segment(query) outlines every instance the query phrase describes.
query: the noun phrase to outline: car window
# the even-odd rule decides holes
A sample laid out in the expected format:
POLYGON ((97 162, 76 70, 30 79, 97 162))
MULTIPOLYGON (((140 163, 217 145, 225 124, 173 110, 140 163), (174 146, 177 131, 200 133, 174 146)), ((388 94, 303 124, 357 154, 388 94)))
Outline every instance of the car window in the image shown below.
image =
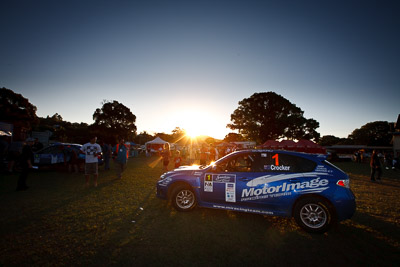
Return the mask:
POLYGON ((40 154, 56 154, 61 152, 61 149, 60 151, 59 146, 51 146, 47 148, 40 152, 40 154))
POLYGON ((70 145, 71 146, 67 146, 68 151, 69 150, 73 150, 78 153, 79 153, 80 149, 80 148, 76 146, 70 145))
POLYGON ((253 168, 255 159, 254 155, 250 154, 241 154, 234 157, 230 157, 223 161, 218 163, 217 168, 216 167, 217 172, 249 172, 253 171, 253 168))
POLYGON ((317 164, 312 161, 302 157, 283 153, 270 152, 266 153, 261 152, 257 158, 254 169, 257 172, 284 172, 282 173, 289 172, 310 172, 314 170, 317 164))

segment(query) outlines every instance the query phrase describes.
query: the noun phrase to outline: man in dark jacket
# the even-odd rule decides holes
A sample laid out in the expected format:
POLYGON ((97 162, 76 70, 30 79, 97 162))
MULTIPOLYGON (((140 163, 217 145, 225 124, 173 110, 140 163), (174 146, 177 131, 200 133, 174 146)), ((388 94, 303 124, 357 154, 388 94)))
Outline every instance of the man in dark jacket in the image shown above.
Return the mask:
POLYGON ((374 149, 371 158, 370 164, 371 168, 371 181, 376 181, 375 178, 375 174, 377 171, 378 175, 377 180, 380 181, 381 179, 382 170, 381 169, 381 164, 377 153, 374 149))
POLYGON ((32 138, 27 138, 26 140, 26 144, 23 148, 20 160, 21 160, 21 163, 22 171, 19 177, 16 190, 19 191, 27 190, 29 188, 26 184, 26 182, 29 172, 32 167, 34 156, 32 151, 32 147, 34 143, 34 139, 32 138))
POLYGON ((120 179, 122 178, 122 174, 124 171, 126 167, 128 158, 129 156, 129 149, 126 144, 125 146, 124 140, 123 138, 119 138, 119 142, 113 149, 115 157, 115 165, 117 174, 117 178, 120 179))

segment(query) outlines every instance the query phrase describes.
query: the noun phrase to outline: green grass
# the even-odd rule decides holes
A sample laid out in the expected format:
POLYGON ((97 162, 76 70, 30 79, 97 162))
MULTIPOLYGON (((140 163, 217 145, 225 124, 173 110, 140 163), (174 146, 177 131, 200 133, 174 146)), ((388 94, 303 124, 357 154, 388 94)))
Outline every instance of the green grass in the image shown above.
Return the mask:
POLYGON ((354 163, 336 164, 350 174, 352 188, 357 197, 357 211, 353 218, 339 224, 330 231, 322 235, 312 235, 304 232, 290 219, 200 208, 188 213, 179 213, 164 201, 155 197, 155 184, 162 172, 160 163, 152 168, 154 159, 136 158, 129 160, 128 167, 122 180, 116 180, 114 171, 100 171, 98 187, 84 188, 84 175, 55 172, 36 172, 29 175, 28 182, 30 190, 22 192, 15 192, 17 175, 0 176, 0 265, 9 266, 31 265, 38 266, 177 266, 300 265, 318 266, 323 265, 363 265, 395 266, 400 264, 400 186, 399 172, 384 173, 382 185, 368 182, 369 170, 368 165, 358 165, 354 163))

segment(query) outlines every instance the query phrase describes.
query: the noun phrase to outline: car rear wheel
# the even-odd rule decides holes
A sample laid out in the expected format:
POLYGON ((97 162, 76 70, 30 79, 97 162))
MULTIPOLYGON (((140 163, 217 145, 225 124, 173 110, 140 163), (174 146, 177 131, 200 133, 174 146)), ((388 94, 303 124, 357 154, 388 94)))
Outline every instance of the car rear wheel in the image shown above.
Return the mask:
POLYGON ((295 206, 294 211, 294 217, 298 225, 308 232, 313 233, 323 233, 328 230, 332 223, 332 213, 327 202, 321 199, 314 197, 311 197, 300 200, 295 206))
POLYGON ((174 190, 172 194, 171 199, 173 205, 176 210, 186 212, 184 211, 189 211, 193 209, 196 205, 196 197, 193 191, 189 186, 179 185, 174 190))

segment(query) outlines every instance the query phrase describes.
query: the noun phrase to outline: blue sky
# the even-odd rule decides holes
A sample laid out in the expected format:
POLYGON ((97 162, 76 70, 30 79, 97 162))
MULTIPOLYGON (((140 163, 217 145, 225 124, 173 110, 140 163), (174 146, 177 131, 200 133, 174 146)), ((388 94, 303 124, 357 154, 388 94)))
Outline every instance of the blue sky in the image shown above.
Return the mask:
POLYGON ((221 139, 230 131, 226 126, 239 101, 257 92, 275 91, 302 109, 306 118, 312 118, 320 122, 320 134, 346 137, 354 130, 369 122, 380 120, 394 122, 399 114, 400 86, 400 5, 398 1, 85 1, 2 0, 0 6, 0 85, 21 94, 38 108, 37 115, 44 117, 58 113, 67 121, 93 123, 92 116, 103 100, 117 100, 129 108, 137 117, 138 131, 170 133, 175 127, 190 128, 221 139))

